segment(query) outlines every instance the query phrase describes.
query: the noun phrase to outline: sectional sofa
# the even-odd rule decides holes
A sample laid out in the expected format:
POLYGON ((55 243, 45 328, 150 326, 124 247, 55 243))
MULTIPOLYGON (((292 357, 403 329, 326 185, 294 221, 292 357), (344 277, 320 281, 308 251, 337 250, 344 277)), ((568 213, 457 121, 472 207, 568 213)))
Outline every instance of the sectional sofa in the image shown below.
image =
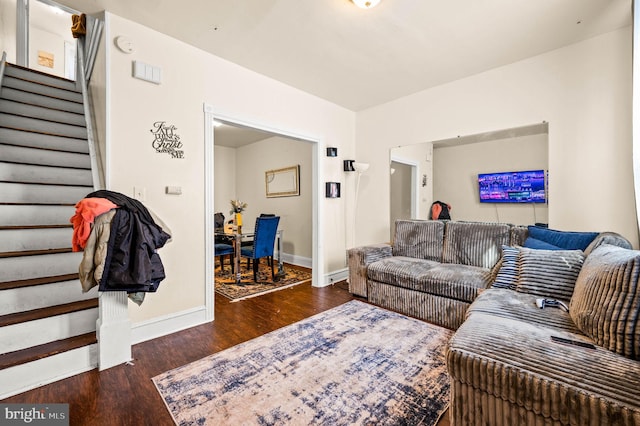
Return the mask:
POLYGON ((640 425, 640 284, 640 252, 632 250, 629 241, 615 233, 578 233, 493 223, 423 221, 397 221, 394 245, 380 244, 348 250, 350 291, 376 304, 456 330, 447 351, 447 362, 452 384, 450 413, 452 424, 491 425, 640 425), (558 300, 568 307, 568 313, 561 305, 538 307, 537 299, 558 300))

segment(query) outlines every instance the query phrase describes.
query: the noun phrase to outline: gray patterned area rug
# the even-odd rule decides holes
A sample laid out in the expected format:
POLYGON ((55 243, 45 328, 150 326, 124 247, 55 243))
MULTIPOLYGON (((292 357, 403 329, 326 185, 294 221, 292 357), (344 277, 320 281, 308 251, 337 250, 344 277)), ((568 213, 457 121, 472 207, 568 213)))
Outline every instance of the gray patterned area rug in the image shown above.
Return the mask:
POLYGON ((358 301, 350 301, 338 307, 157 376, 153 380, 175 422, 180 425, 405 425, 434 425, 449 404, 449 379, 446 370, 444 353, 451 331, 358 301))

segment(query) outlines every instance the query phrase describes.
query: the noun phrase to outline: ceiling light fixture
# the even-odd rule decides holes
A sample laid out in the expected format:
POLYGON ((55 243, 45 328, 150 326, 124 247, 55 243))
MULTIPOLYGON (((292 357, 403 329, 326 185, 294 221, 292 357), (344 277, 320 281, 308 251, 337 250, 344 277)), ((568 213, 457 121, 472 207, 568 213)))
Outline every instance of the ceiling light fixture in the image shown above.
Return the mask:
POLYGON ((364 9, 370 9, 374 7, 379 4, 380 0, 352 0, 353 3, 357 6, 364 9))

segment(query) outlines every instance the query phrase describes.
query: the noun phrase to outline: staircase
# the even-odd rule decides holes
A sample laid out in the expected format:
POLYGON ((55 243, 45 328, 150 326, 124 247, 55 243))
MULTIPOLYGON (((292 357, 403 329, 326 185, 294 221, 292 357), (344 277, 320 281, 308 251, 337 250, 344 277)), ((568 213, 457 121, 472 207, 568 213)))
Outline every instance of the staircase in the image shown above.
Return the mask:
POLYGON ((75 211, 74 204, 94 189, 82 94, 73 82, 6 63, 3 78, 0 71, 0 399, 97 367, 96 321, 98 317, 98 294, 96 289, 83 294, 78 278, 78 267, 83 254, 71 251, 72 228, 69 220, 75 211))

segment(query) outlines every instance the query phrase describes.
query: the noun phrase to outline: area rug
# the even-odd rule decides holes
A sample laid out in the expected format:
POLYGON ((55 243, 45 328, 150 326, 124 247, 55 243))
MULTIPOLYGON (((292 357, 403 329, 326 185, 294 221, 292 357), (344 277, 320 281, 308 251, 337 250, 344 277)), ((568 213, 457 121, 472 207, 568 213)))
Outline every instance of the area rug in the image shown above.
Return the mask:
POLYGON ((176 424, 190 425, 434 425, 448 406, 449 384, 444 353, 451 331, 358 301, 350 301, 340 306, 186 365, 156 376, 153 380, 176 424))
MULTIPOLYGON (((252 268, 246 268, 244 261, 241 270, 242 277, 240 285, 235 283, 235 275, 231 273, 229 265, 226 265, 224 272, 218 266, 215 270, 215 291, 234 302, 238 301, 294 286, 305 282, 311 280, 312 276, 311 272, 308 270, 297 269, 288 265, 283 265, 285 275, 280 277, 276 277, 276 281, 272 281, 271 268, 264 263, 259 264, 259 268, 257 277, 258 281, 253 281, 253 272, 252 268)), ((278 271, 276 263, 276 273, 278 271)))

